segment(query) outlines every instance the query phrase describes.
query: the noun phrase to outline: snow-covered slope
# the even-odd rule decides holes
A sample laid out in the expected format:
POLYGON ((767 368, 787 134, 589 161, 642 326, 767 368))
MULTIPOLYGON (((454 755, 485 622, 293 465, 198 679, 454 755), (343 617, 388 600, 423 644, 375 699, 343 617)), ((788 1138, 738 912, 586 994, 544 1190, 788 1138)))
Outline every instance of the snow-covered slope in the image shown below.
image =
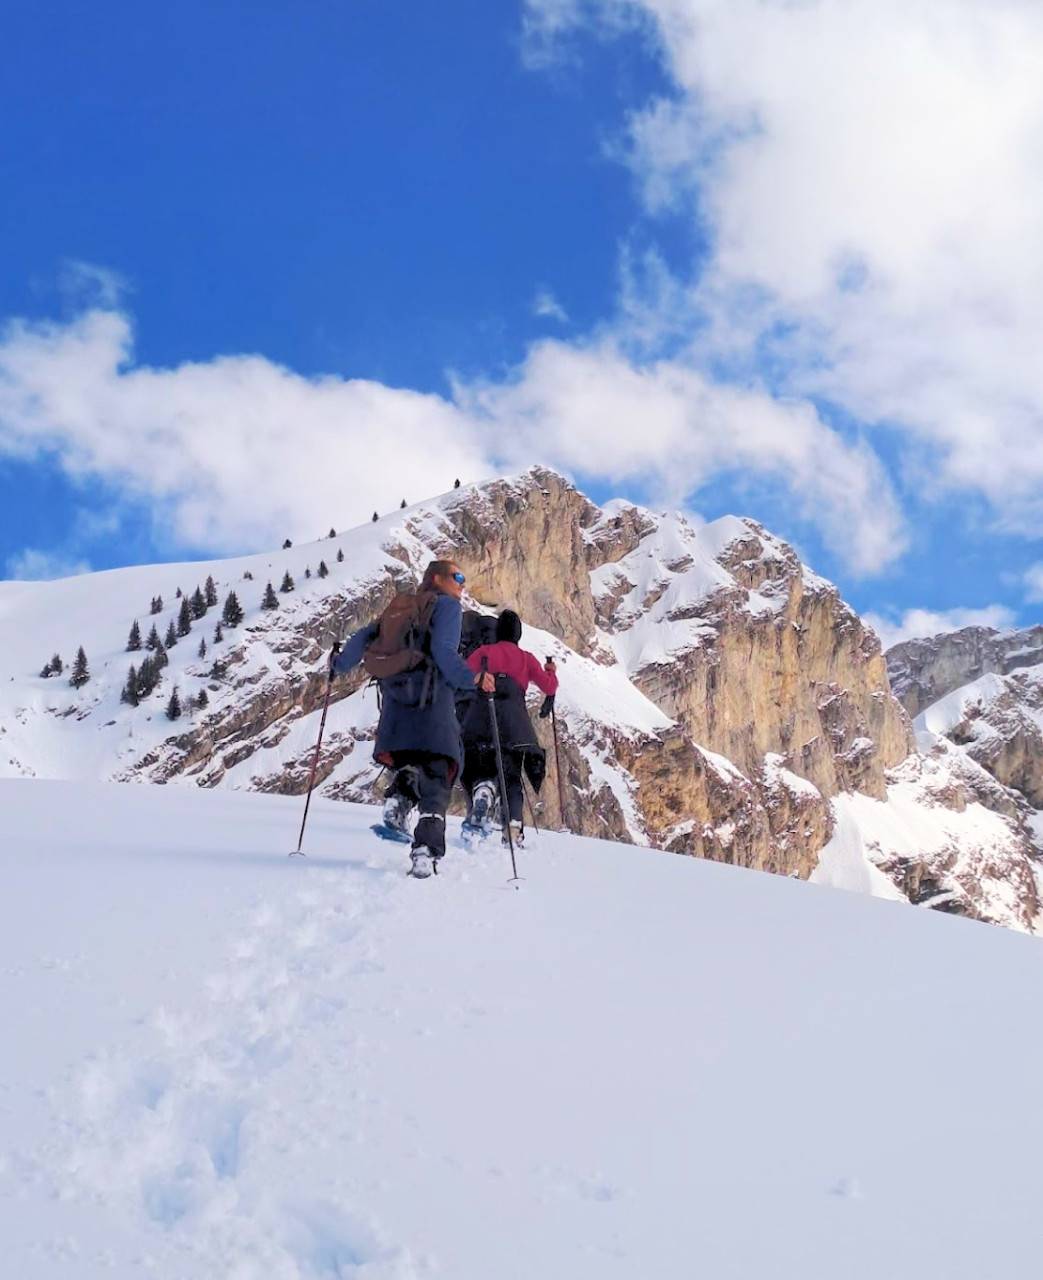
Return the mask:
POLYGON ((1034 1101, 1043 1060, 1043 1031, 1030 1012, 1043 992, 1043 955, 1035 941, 975 924, 724 866, 566 836, 544 835, 521 856, 522 887, 512 889, 500 848, 465 855, 453 842, 442 877, 418 884, 403 877, 403 853, 368 833, 374 810, 319 800, 312 805, 303 861, 284 856, 296 843, 300 800, 244 794, 7 779, 1 783, 0 907, 0 1246, 4 1274, 20 1280, 420 1280, 612 1280, 750 1280, 1030 1279, 1040 1273, 1037 1158, 1043 1123, 1034 1101))

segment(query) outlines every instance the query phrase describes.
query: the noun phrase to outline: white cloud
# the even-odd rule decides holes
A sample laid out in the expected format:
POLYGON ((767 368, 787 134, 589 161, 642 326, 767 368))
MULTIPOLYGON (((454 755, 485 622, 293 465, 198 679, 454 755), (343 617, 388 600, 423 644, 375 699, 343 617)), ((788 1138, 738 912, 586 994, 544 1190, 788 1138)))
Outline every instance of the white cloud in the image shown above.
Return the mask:
POLYGON ((332 524, 340 525, 450 487, 455 477, 470 478, 488 471, 489 458, 467 418, 443 399, 362 381, 301 377, 258 356, 227 357, 165 370, 134 365, 130 321, 120 312, 94 310, 66 325, 11 323, 0 337, 0 451, 24 457, 51 452, 69 475, 101 474, 133 496, 148 499, 184 542, 220 551, 252 547, 274 538, 318 536, 332 524))
POLYGON ((931 637, 973 626, 992 628, 999 631, 1009 629, 1016 625, 1015 614, 1009 609, 999 604, 979 608, 957 608, 942 612, 920 609, 912 609, 905 612, 899 620, 889 619, 874 613, 866 613, 862 619, 878 634, 884 651, 905 640, 931 637))
POLYGON ((757 367, 767 354, 784 394, 827 397, 868 423, 882 422, 935 460, 917 482, 979 491, 991 501, 999 524, 1011 531, 1033 532, 1043 515, 1043 237, 1043 6, 1013 0, 528 0, 529 29, 551 39, 578 23, 603 33, 628 19, 653 26, 676 91, 671 99, 645 103, 631 121, 629 159, 650 208, 687 208, 712 235, 710 266, 691 279, 690 303, 707 321, 703 351, 757 367))
POLYGON ((564 308, 548 288, 540 288, 535 296, 532 307, 534 314, 540 317, 553 319, 563 323, 568 323, 568 315, 564 308))
POLYGON ((12 580, 29 581, 43 581, 75 576, 91 572, 91 565, 84 561, 70 560, 62 555, 27 547, 19 553, 8 558, 5 567, 5 577, 12 580))
POLYGON ((902 521, 882 466, 863 443, 841 439, 805 404, 783 405, 762 394, 717 386, 684 364, 664 361, 639 367, 611 342, 584 347, 549 341, 535 345, 509 382, 458 384, 451 399, 335 377, 305 379, 258 356, 229 357, 162 370, 134 365, 130 319, 120 312, 95 310, 67 324, 10 323, 0 337, 0 452, 30 458, 46 452, 72 476, 98 475, 147 503, 184 543, 221 552, 256 546, 286 536, 301 539, 428 495, 450 488, 455 477, 466 479, 541 462, 567 470, 582 480, 643 480, 661 500, 677 502, 722 474, 768 476, 789 491, 798 511, 858 573, 876 572, 903 549, 902 521))
POLYGON ((1043 602, 1043 562, 1038 562, 1030 567, 1023 575, 1023 583, 1025 590, 1025 597, 1028 602, 1035 603, 1043 602))
POLYGON ((508 458, 519 463, 531 456, 550 458, 572 472, 616 482, 640 478, 649 483, 663 502, 677 503, 716 476, 733 472, 773 477, 789 488, 801 516, 813 524, 856 573, 876 573, 905 548, 902 520, 880 460, 861 444, 844 442, 806 403, 782 404, 765 395, 716 384, 683 363, 664 361, 640 367, 628 361, 611 342, 585 347, 549 341, 534 346, 517 378, 509 383, 457 387, 458 402, 470 413, 493 424, 508 458))

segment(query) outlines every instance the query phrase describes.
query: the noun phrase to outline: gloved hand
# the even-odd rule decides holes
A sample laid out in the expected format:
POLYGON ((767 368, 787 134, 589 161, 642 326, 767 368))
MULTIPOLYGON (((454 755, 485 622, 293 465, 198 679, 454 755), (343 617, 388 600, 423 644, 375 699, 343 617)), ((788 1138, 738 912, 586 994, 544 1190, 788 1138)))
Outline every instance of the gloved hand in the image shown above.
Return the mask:
POLYGON ((555 701, 555 695, 552 694, 545 697, 538 714, 538 718, 545 719, 551 716, 554 709, 555 701))

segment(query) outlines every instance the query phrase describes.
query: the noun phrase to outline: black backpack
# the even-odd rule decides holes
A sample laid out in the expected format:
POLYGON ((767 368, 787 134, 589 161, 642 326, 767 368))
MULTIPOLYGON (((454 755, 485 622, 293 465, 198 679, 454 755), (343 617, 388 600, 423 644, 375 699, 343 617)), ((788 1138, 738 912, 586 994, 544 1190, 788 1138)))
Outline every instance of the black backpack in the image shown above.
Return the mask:
POLYGON ((460 656, 465 659, 483 645, 495 643, 497 620, 495 616, 484 615, 472 610, 465 610, 462 615, 461 636, 459 651, 460 656))

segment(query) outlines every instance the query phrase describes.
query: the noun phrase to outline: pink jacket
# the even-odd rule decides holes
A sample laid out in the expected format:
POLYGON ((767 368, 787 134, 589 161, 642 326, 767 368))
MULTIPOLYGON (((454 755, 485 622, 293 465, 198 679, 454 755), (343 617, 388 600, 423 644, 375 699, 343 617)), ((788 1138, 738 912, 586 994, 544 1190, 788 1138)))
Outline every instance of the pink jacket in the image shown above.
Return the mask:
POLYGON ((530 681, 536 684, 543 693, 548 695, 556 693, 558 686, 558 678, 556 673, 545 668, 536 656, 510 641, 501 641, 483 646, 473 652, 466 660, 468 666, 475 671, 481 671, 483 659, 487 659, 489 671, 493 674, 506 674, 513 678, 523 691, 527 691, 530 681))

